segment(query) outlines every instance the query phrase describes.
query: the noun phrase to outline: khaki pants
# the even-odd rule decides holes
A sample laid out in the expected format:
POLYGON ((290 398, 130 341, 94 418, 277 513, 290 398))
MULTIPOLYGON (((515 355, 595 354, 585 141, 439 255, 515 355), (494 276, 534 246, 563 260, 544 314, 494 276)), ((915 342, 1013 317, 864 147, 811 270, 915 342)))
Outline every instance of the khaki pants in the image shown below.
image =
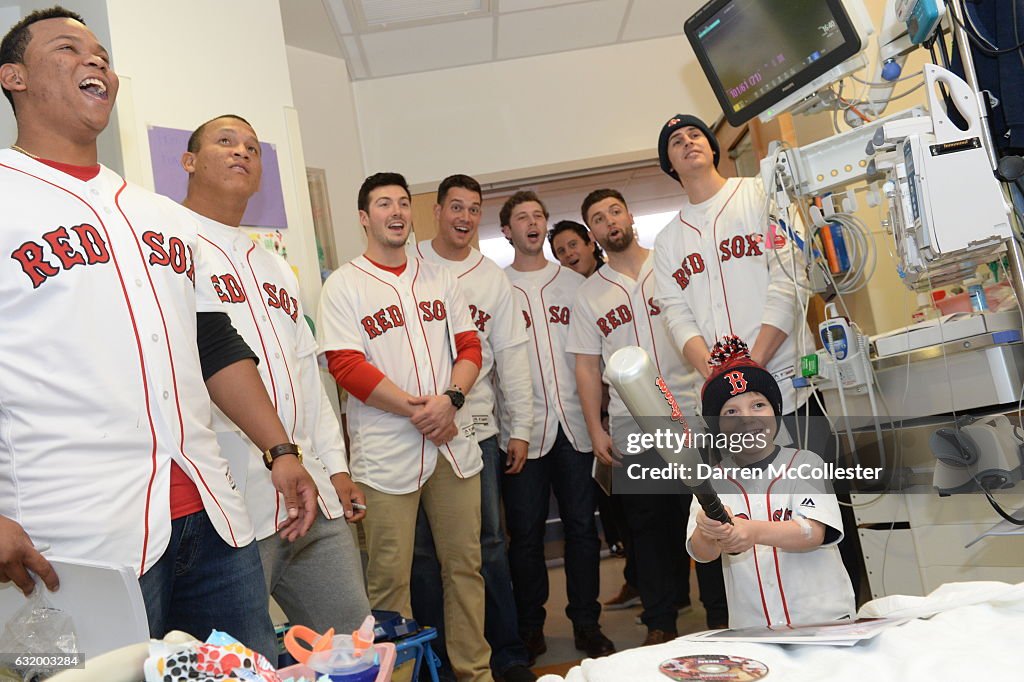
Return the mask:
POLYGON ((396 611, 406 616, 411 615, 410 586, 417 514, 421 502, 430 524, 441 569, 444 592, 444 611, 449 659, 460 682, 492 682, 489 664, 490 649, 484 637, 484 583, 481 573, 480 530, 481 522, 479 473, 467 479, 458 478, 448 460, 439 455, 435 470, 420 491, 401 495, 383 493, 365 485, 361 485, 367 501, 367 516, 363 522, 369 558, 367 571, 368 595, 372 609, 396 611))

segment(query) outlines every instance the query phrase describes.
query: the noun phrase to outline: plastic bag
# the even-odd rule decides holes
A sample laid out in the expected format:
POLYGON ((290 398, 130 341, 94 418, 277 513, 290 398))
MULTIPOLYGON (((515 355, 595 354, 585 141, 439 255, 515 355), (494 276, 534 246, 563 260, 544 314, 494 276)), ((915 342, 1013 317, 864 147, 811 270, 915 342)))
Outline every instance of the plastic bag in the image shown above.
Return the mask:
MULTIPOLYGON (((53 606, 46 594, 46 588, 37 582, 36 587, 23 605, 8 622, 0 636, 0 651, 9 654, 28 655, 78 653, 78 645, 73 620, 69 614, 53 606)), ((13 656, 7 655, 5 659, 11 663, 10 671, 26 682, 46 679, 61 670, 40 666, 13 666, 13 656)))

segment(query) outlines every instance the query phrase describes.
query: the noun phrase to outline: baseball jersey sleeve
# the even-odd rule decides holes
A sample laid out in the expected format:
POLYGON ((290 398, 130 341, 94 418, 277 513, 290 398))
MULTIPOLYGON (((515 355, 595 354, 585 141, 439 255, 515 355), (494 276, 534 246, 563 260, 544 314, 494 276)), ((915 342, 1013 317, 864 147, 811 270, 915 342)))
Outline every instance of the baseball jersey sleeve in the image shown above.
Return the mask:
POLYGON ((692 498, 689 512, 685 537, 686 538, 685 545, 687 553, 696 561, 704 564, 694 554, 692 547, 691 540, 695 532, 697 532, 696 523, 697 514, 701 509, 696 497, 692 498))
POLYGON ((348 281, 343 270, 339 269, 328 278, 322 290, 319 306, 319 344, 321 352, 336 350, 354 350, 365 354, 366 350, 360 329, 359 319, 355 306, 356 289, 357 285, 348 281))
POLYGON ((586 286, 582 286, 578 291, 575 298, 566 341, 566 352, 579 354, 600 356, 602 354, 601 335, 596 323, 596 314, 590 304, 586 286))
MULTIPOLYGON (((438 267, 446 280, 446 289, 450 303, 448 307, 448 312, 452 336, 469 331, 476 333, 477 329, 470 314, 469 308, 457 279, 445 268, 438 267)), ((455 348, 453 339, 452 348, 454 358, 455 348)))
MULTIPOLYGON (((501 392, 503 404, 509 415, 509 428, 510 438, 530 442, 533 423, 533 390, 527 343, 522 343, 493 352, 498 380, 496 388, 501 392)), ((485 377, 479 380, 489 380, 485 377)))
MULTIPOLYGON (((196 313, 212 312, 225 313, 229 312, 225 303, 221 301, 215 290, 211 279, 210 262, 205 255, 210 246, 206 245, 204 238, 196 239, 195 252, 193 256, 194 274, 194 281, 196 296, 196 313)), ((188 214, 187 219, 196 223, 197 233, 200 225, 188 214)))
MULTIPOLYGON (((804 267, 804 259, 786 235, 786 246, 778 249, 767 248, 766 259, 769 272, 769 283, 761 323, 771 325, 789 334, 793 330, 798 312, 802 309, 802 297, 806 295, 808 283, 804 267)), ((771 237, 765 240, 766 246, 771 247, 771 237)), ((797 231, 798 223, 793 223, 793 230, 797 231)))
MULTIPOLYGON (((822 547, 837 543, 843 538, 843 525, 838 502, 827 481, 804 474, 794 481, 797 487, 791 494, 791 505, 794 515, 817 521, 836 532, 826 534, 822 547)), ((812 470, 824 469, 824 463, 820 456, 809 451, 800 451, 794 466, 812 470)))
POLYGON ((657 236, 654 249, 655 259, 655 297, 663 312, 663 317, 677 348, 681 352, 687 342, 691 339, 702 335, 693 312, 679 287, 671 275, 680 264, 672 262, 674 250, 670 241, 676 236, 671 232, 674 223, 671 223, 657 236))
POLYGON ((492 350, 495 354, 507 348, 518 345, 528 343, 528 337, 526 331, 524 318, 515 303, 510 281, 504 272, 496 268, 495 281, 498 293, 492 314, 492 323, 491 332, 488 338, 492 350))

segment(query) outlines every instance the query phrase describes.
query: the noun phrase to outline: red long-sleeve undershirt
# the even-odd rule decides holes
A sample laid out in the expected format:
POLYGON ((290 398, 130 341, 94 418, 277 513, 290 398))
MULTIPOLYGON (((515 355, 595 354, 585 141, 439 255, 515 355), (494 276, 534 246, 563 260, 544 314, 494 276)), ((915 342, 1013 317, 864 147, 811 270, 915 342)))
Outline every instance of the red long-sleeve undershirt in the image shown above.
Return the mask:
MULTIPOLYGON (((360 401, 365 402, 373 391, 385 377, 383 372, 367 360, 364 353, 354 350, 337 350, 325 352, 330 372, 340 386, 360 401)), ((456 361, 466 360, 475 364, 478 368, 482 366, 482 346, 475 330, 469 330, 455 335, 456 361)), ((407 264, 395 267, 386 266, 370 261, 376 266, 397 276, 403 273, 407 264)))

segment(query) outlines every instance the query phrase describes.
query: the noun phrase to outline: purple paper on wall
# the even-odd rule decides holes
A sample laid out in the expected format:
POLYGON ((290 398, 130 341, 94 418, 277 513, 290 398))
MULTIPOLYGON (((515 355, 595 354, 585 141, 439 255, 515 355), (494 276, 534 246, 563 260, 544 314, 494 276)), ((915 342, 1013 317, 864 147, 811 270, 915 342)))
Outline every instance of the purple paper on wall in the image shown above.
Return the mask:
MULTIPOLYGON (((155 191, 180 203, 186 195, 188 177, 180 163, 181 156, 186 150, 190 131, 154 126, 148 126, 148 134, 153 167, 155 191)), ((243 226, 282 229, 287 227, 278 157, 275 146, 261 141, 262 173, 260 189, 250 200, 242 220, 243 226)))

